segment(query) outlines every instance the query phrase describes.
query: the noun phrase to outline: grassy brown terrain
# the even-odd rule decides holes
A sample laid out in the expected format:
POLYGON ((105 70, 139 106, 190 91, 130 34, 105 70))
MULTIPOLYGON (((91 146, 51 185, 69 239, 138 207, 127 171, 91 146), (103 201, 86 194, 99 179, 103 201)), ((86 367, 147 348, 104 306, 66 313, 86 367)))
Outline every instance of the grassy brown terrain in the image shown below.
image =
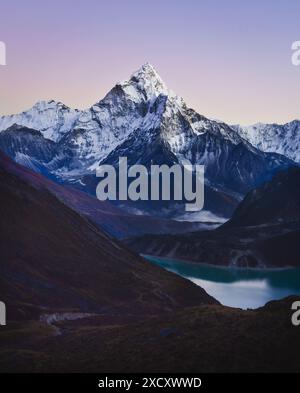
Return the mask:
POLYGON ((291 322, 291 303, 297 299, 291 297, 284 300, 271 302, 259 310, 240 310, 217 305, 206 305, 189 308, 173 313, 138 320, 129 316, 100 316, 57 323, 61 335, 56 335, 55 330, 48 325, 38 322, 15 323, 1 331, 0 340, 2 349, 0 355, 0 370, 8 372, 173 372, 300 372, 300 327, 293 326, 291 322))

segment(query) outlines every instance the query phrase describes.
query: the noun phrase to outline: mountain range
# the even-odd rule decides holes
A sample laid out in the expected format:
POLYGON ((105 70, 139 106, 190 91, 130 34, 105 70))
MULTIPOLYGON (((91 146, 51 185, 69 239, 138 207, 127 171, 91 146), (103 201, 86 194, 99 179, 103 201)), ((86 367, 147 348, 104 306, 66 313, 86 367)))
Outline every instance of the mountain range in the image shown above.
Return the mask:
MULTIPOLYGON (((137 163, 146 165, 182 163, 184 159, 190 160, 192 164, 205 164, 205 190, 206 194, 204 211, 197 214, 197 221, 223 221, 231 216, 235 208, 248 191, 268 180, 278 171, 296 165, 293 154, 277 154, 286 152, 269 149, 260 149, 260 145, 255 146, 249 142, 241 128, 206 118, 187 106, 183 99, 168 89, 156 71, 150 64, 146 63, 127 80, 116 84, 106 96, 90 108, 82 111, 70 109, 61 103, 52 101, 40 101, 29 110, 17 115, 0 117, 0 148, 17 162, 60 182, 73 185, 95 196, 96 181, 95 170, 102 163, 117 165, 119 156, 127 156, 129 165, 137 163)), ((138 214, 184 219, 195 221, 195 214, 185 215, 183 204, 173 203, 155 204, 138 201, 134 203, 120 203, 119 207, 138 214)))

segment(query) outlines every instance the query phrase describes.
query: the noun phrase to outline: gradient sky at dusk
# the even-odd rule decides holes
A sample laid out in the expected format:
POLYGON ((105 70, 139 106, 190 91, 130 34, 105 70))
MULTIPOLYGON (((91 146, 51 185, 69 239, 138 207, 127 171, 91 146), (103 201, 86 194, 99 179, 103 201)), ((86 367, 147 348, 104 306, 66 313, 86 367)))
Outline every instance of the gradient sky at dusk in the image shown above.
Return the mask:
POLYGON ((72 107, 85 108, 98 101, 117 82, 128 78, 132 72, 148 61, 153 65, 169 87, 186 100, 187 104, 204 115, 231 123, 286 122, 300 117, 300 68, 291 64, 291 43, 300 39, 300 0, 254 0, 247 2, 235 0, 153 0, 149 1, 139 0, 53 0, 49 1, 27 0, 0 0, 0 41, 5 41, 7 48, 7 66, 0 66, 0 114, 16 113, 27 109, 40 99, 52 99, 59 100, 72 107))

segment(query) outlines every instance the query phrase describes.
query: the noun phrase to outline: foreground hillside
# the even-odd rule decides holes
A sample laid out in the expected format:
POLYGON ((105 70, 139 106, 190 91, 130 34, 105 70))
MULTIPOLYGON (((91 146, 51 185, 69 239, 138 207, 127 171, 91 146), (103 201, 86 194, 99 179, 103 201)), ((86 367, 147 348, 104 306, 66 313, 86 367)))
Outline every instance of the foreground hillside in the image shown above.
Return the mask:
POLYGON ((281 301, 271 302, 261 309, 244 311, 216 305, 206 305, 190 308, 174 313, 142 320, 138 322, 121 316, 101 316, 68 322, 60 322, 55 325, 59 328, 58 336, 55 328, 40 322, 13 323, 9 331, 1 330, 0 343, 2 350, 0 354, 0 369, 4 371, 53 372, 200 372, 299 372, 300 328, 291 324, 291 303, 297 299, 291 297, 281 301))
POLYGON ((6 303, 8 311, 8 319, 26 319, 48 313, 63 311, 91 313, 111 313, 121 309, 123 313, 142 314, 150 314, 167 311, 179 307, 204 303, 217 303, 205 291, 179 277, 154 266, 126 248, 57 198, 45 185, 43 177, 37 174, 27 172, 26 179, 16 169, 17 165, 1 153, 0 158, 0 249, 1 271, 0 299, 6 303))

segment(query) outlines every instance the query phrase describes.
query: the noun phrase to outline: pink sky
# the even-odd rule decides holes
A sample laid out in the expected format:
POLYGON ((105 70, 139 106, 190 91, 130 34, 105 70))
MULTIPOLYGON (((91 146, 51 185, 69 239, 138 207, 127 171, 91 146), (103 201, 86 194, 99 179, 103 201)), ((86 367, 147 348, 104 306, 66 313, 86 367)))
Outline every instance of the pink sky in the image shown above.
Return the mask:
POLYGON ((52 0, 48 2, 33 0, 2 0, 0 16, 0 41, 5 41, 7 48, 7 66, 0 66, 0 114, 16 113, 27 109, 40 99, 55 99, 75 108, 86 108, 102 98, 115 83, 126 78, 144 63, 148 61, 153 65, 170 88, 185 99, 187 103, 201 114, 231 123, 251 124, 259 121, 283 123, 300 117, 300 68, 291 64, 291 46, 293 41, 300 40, 300 2, 296 0, 285 1, 277 0, 268 0, 245 2, 234 0, 189 0, 185 1, 169 0, 160 1, 112 0, 108 1, 94 0, 52 0))

